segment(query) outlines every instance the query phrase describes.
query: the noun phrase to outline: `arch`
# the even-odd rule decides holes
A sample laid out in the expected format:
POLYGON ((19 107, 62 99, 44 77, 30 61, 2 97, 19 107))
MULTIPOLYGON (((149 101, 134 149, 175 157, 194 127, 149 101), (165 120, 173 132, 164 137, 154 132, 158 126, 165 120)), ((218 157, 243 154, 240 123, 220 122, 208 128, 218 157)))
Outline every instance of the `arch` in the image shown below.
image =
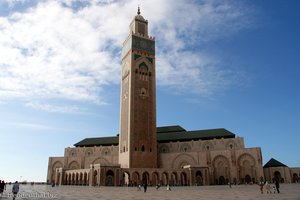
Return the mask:
POLYGON ((83 178, 83 185, 88 185, 88 176, 87 172, 85 172, 83 178))
POLYGON ((70 150, 69 155, 70 157, 74 157, 78 154, 77 153, 75 149, 71 149, 73 150, 70 150))
POLYGON ((243 183, 247 180, 245 180, 246 175, 248 175, 252 178, 252 182, 256 182, 257 177, 255 177, 255 160, 252 155, 251 155, 247 153, 240 155, 237 160, 238 173, 239 179, 240 182, 243 183))
POLYGON ((136 186, 139 184, 140 184, 140 177, 139 173, 135 171, 134 173, 133 171, 132 178, 132 184, 136 186))
POLYGON ((75 178, 75 184, 78 185, 79 185, 79 175, 80 177, 79 173, 76 173, 75 178))
POLYGON ((191 145, 187 143, 183 143, 180 147, 180 151, 183 152, 190 152, 191 150, 191 145))
POLYGON ((199 169, 198 171, 196 171, 195 176, 196 182, 195 180, 196 183, 194 184, 198 185, 196 186, 203 185, 203 178, 202 173, 199 169))
POLYGON ((49 181, 54 182, 55 178, 56 170, 58 168, 62 168, 63 167, 63 163, 59 161, 57 161, 53 163, 52 168, 51 180, 49 181))
POLYGON ((93 149, 91 148, 87 148, 85 151, 85 155, 88 156, 94 155, 93 154, 93 149))
POLYGON ((217 184, 221 185, 225 185, 226 184, 225 179, 225 177, 224 176, 220 176, 218 179, 218 183, 217 184))
POLYGON ((160 184, 159 181, 159 173, 157 172, 153 172, 152 175, 151 179, 151 183, 152 185, 156 185, 160 184))
POLYGON ((92 163, 93 164, 109 164, 109 161, 106 159, 102 157, 99 157, 95 159, 92 163))
POLYGON ((143 62, 139 64, 139 70, 143 72, 148 72, 148 67, 146 63, 144 62, 143 62))
POLYGON ((252 180, 251 181, 251 176, 248 174, 247 174, 244 179, 245 179, 245 183, 248 184, 250 184, 252 180))
POLYGON ((170 151, 168 145, 164 144, 159 147, 159 152, 162 153, 169 153, 170 151))
POLYGON ((76 175, 75 173, 72 173, 72 185, 75 185, 75 181, 76 175))
POLYGON ((136 78, 138 78, 144 81, 148 81, 149 80, 148 73, 152 72, 151 71, 151 67, 148 66, 152 66, 151 62, 148 59, 144 58, 140 58, 137 60, 137 64, 135 65, 135 69, 138 69, 138 73, 136 73, 140 75, 136 76, 136 78))
POLYGON ((72 181, 73 181, 72 178, 72 173, 69 173, 68 176, 68 185, 72 185, 73 184, 72 181))
POLYGON ((181 172, 180 175, 180 179, 181 185, 186 186, 188 185, 187 174, 185 172, 181 172))
POLYGON ((78 184, 81 185, 83 184, 83 174, 82 171, 79 175, 79 179, 78 184))
POLYGON ((146 97, 147 95, 148 97, 148 93, 146 88, 141 88, 140 91, 140 96, 146 97))
POLYGON ((255 166, 255 160, 253 156, 247 153, 243 153, 245 154, 240 155, 238 159, 238 165, 241 166, 243 165, 244 160, 248 160, 250 165, 253 166, 255 166))
POLYGON ((69 163, 68 168, 72 170, 76 169, 80 169, 80 165, 77 161, 73 161, 69 163))
POLYGON ((123 171, 123 177, 121 183, 122 181, 122 185, 130 186, 131 185, 130 180, 130 176, 129 172, 125 171, 124 173, 123 171))
POLYGON ((162 180, 162 185, 168 185, 169 184, 169 180, 168 173, 167 172, 163 172, 162 174, 162 178, 161 182, 162 180))
POLYGON ((209 151, 214 149, 214 147, 213 143, 209 141, 205 141, 202 145, 202 150, 205 151, 209 151))
POLYGON ((63 166, 62 162, 58 161, 54 162, 54 164, 52 166, 52 170, 56 170, 58 168, 62 168, 63 166))
POLYGON ((187 154, 181 154, 176 157, 175 158, 172 163, 173 170, 174 169, 182 169, 184 165, 193 165, 197 163, 196 161, 191 155, 187 154))
POLYGON ((98 184, 97 177, 98 173, 97 170, 94 170, 93 175, 93 177, 92 182, 93 180, 92 185, 95 186, 98 184))
POLYGON ((107 186, 114 186, 114 172, 112 170, 108 170, 106 173, 105 184, 107 186))
POLYGON ((101 153, 102 155, 107 156, 111 155, 111 150, 108 148, 106 147, 102 149, 101 153))
POLYGON ((237 143, 233 140, 229 140, 226 144, 226 146, 225 144, 226 149, 233 149, 237 148, 237 143))
POLYGON ((293 173, 292 182, 294 183, 298 183, 298 174, 297 173, 293 173))
POLYGON ((224 184, 225 180, 225 179, 229 179, 229 175, 230 171, 229 168, 230 167, 228 158, 222 155, 219 155, 214 158, 212 163, 213 167, 214 175, 216 181, 215 184, 224 184), (224 177, 224 181, 223 183, 223 179, 224 177))
POLYGON ((171 174, 170 185, 173 185, 174 186, 178 184, 178 177, 176 172, 172 172, 171 174))
POLYGON ((282 177, 280 172, 279 171, 275 171, 274 174, 274 183, 276 179, 277 181, 281 182, 284 182, 284 179, 282 177))
POLYGON ((150 181, 149 177, 149 173, 147 172, 143 172, 142 177, 142 183, 145 184, 145 182, 148 186, 150 181))

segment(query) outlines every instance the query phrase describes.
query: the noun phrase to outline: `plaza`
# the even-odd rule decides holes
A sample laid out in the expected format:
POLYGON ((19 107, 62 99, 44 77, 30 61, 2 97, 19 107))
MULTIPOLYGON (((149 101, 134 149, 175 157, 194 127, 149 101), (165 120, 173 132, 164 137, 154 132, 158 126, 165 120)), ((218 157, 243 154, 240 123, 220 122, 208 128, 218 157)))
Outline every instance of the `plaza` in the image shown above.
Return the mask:
MULTIPOLYGON (((197 186, 175 187, 171 187, 172 191, 167 191, 165 187, 161 187, 157 191, 155 187, 148 187, 146 194, 143 190, 138 191, 136 187, 95 187, 73 186, 64 186, 52 187, 48 185, 21 185, 19 194, 17 198, 21 200, 44 199, 75 200, 79 199, 90 200, 102 199, 117 200, 133 199, 134 200, 150 199, 157 200, 175 200, 179 199, 192 200, 198 199, 205 200, 211 200, 215 199, 222 200, 230 200, 234 199, 249 200, 259 199, 268 200, 300 200, 300 184, 282 184, 280 187, 281 194, 266 194, 265 190, 263 195, 261 194, 258 185, 232 185, 231 189, 227 185, 217 186, 197 186)), ((9 193, 11 190, 12 185, 7 185, 6 192, 5 190, 3 200, 8 199, 12 199, 9 193)))

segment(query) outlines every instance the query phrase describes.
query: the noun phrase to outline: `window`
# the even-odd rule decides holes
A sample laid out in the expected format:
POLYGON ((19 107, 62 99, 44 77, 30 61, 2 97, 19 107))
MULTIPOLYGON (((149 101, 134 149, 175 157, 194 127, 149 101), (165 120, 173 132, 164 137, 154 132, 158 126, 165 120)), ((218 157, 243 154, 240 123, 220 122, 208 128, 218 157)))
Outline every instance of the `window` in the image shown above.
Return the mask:
POLYGON ((145 24, 139 23, 138 24, 138 32, 141 34, 145 34, 145 24))

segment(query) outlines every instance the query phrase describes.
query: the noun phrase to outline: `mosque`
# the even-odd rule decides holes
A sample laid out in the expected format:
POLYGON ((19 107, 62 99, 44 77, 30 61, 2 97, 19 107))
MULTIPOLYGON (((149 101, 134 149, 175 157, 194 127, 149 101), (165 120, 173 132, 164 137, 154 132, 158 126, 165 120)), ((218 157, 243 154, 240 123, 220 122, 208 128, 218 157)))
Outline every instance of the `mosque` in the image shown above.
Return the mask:
POLYGON ((143 18, 138 7, 138 13, 131 22, 129 35, 123 43, 122 54, 122 62, 120 105, 120 134, 115 136, 84 139, 75 144, 73 148, 65 148, 64 157, 49 157, 47 182, 59 185, 113 186, 127 185, 132 186, 140 184, 157 185, 177 185, 182 186, 224 184, 230 183, 234 184, 255 183, 265 178, 271 182, 275 176, 284 182, 298 181, 300 176, 300 168, 291 169, 272 158, 263 168, 261 147, 246 148, 242 137, 238 137, 233 133, 223 128, 204 130, 187 130, 179 125, 159 127, 156 126, 156 78, 155 55, 155 38, 148 35, 148 21, 143 18))

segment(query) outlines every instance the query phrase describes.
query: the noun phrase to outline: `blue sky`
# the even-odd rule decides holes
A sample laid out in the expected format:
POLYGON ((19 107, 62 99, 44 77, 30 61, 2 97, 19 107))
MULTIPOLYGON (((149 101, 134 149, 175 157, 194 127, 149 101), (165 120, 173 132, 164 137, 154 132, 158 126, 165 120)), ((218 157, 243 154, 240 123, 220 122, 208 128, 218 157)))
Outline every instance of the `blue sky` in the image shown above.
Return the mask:
POLYGON ((141 5, 142 15, 149 21, 150 35, 156 36, 157 100, 157 126, 180 125, 188 130, 196 130, 218 128, 225 128, 239 136, 244 138, 246 147, 262 147, 264 165, 272 157, 291 167, 300 167, 299 150, 299 140, 298 125, 300 121, 300 81, 299 77, 300 49, 300 3, 296 0, 234 1, 132 0, 116 1, 112 0, 1 0, 0 5, 0 147, 1 155, 0 178, 9 181, 19 180, 36 181, 46 181, 48 156, 63 156, 64 149, 87 137, 96 137, 117 135, 119 128, 120 55, 122 44, 129 32, 129 24, 136 13, 137 5, 141 5))

